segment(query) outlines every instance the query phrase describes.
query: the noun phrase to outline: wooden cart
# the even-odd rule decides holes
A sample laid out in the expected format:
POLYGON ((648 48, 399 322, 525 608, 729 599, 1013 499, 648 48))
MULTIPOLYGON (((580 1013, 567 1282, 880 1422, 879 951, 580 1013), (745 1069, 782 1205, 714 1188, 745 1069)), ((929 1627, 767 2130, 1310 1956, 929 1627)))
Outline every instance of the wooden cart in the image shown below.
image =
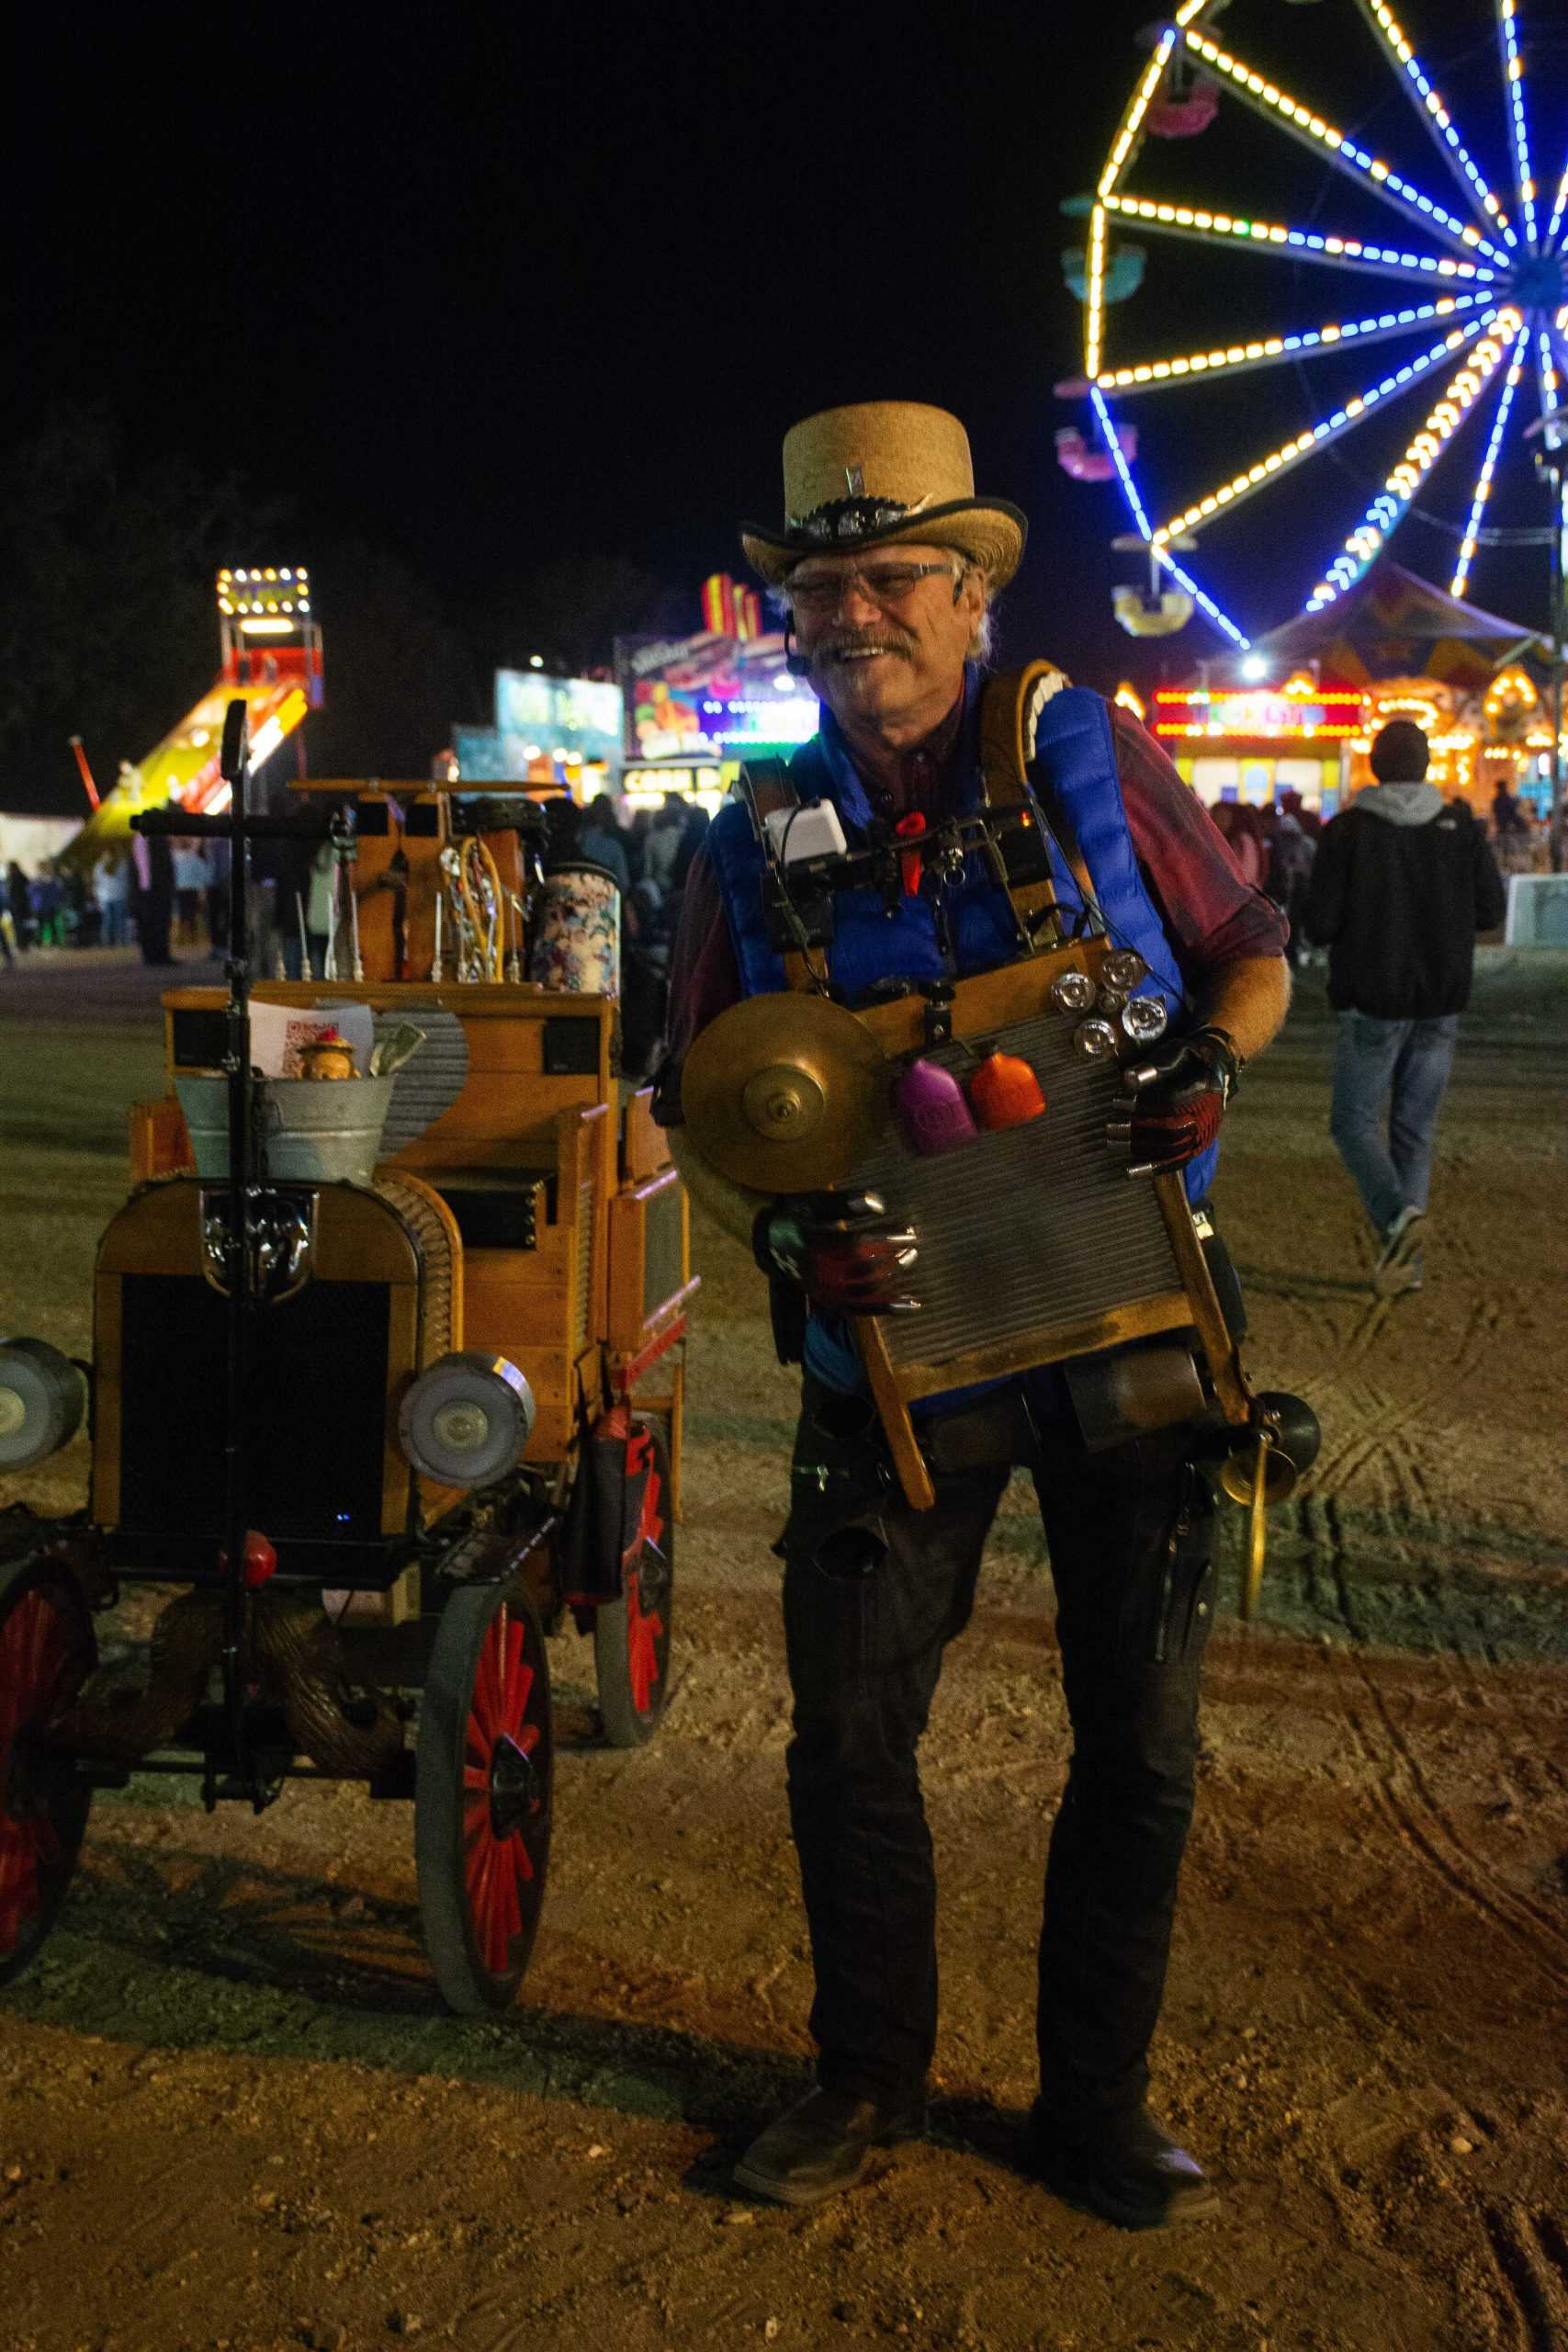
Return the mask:
MULTIPOLYGON (((505 2006, 525 1969, 543 1904, 550 1832, 551 1727, 546 1636, 570 1618, 592 1639, 604 1737, 634 1747, 656 1730, 668 1695, 690 1271, 686 1199, 643 1091, 626 1091, 613 1070, 614 1001, 514 983, 257 986, 253 1000, 307 1008, 357 1003, 425 1031, 426 1044, 397 1082, 385 1156, 368 1182, 274 1183, 264 1172, 249 1189, 248 1511, 243 1595, 225 1561, 225 1464, 237 1436, 228 1404, 231 1190, 197 1172, 175 1095, 132 1109, 130 1193, 101 1240, 95 1278, 91 1500, 70 1521, 0 1521, 0 1984, 26 1967, 47 1936, 73 1872, 94 1790, 148 1771, 198 1775, 206 1802, 270 1803, 289 1777, 359 1779, 378 1797, 412 1799, 423 1938, 443 1995, 465 2013, 505 2006), (97 1667, 94 1617, 137 1582, 170 1587, 141 1675, 97 1667), (515 1433, 499 1469, 486 1447, 515 1433)), ((220 1065, 230 1004, 220 989, 176 989, 164 999, 169 1079, 220 1065)), ((0 1368, 0 1398, 74 1377, 46 1347, 0 1368)))

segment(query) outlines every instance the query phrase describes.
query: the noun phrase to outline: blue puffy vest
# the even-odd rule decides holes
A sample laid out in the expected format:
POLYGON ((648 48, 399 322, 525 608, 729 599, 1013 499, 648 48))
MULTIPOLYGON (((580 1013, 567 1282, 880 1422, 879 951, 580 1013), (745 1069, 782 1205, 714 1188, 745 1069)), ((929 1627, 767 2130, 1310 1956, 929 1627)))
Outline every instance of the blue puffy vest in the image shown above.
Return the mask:
MULTIPOLYGON (((1140 954, 1149 971, 1138 992, 1160 995, 1178 1028, 1187 1001, 1176 955, 1140 874, 1124 809, 1107 703, 1090 689, 1060 689, 1039 714, 1032 775, 1055 802, 1076 839, 1112 939, 1140 954)), ((964 873, 944 884, 941 899, 952 956, 944 959, 930 899, 906 897, 892 916, 876 890, 851 889, 836 893, 828 968, 834 988, 849 1005, 863 1001, 880 980, 964 978, 1017 959, 1017 933, 1009 903, 982 854, 971 853, 964 873)), ((736 801, 721 808, 707 835, 746 995, 780 991, 786 986, 782 956, 770 941, 761 899, 765 861, 747 808, 736 801)), ((852 847, 873 821, 873 811, 830 713, 824 707, 820 732, 790 763, 789 776, 801 801, 831 800, 852 847)), ((958 797, 961 809, 981 805, 978 741, 979 673, 967 667, 958 797)), ((807 1361, 837 1385, 853 1385, 834 1374, 848 1370, 853 1351, 814 1317, 807 1361)), ((1189 1197, 1196 1204, 1208 1192, 1218 1150, 1213 1146, 1184 1171, 1189 1197)), ((1079 888, 1053 845, 1052 859, 1056 895, 1066 910, 1083 905, 1079 888)))

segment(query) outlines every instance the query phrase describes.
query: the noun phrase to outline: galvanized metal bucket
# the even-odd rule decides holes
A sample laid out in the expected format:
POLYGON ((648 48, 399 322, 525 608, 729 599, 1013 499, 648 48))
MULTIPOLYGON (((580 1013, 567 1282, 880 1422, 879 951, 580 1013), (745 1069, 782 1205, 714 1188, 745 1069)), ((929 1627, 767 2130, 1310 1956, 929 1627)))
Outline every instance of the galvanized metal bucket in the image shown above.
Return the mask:
MULTIPOLYGON (((258 1082, 260 1100, 256 1136, 261 1176, 280 1182, 368 1182, 378 1158, 396 1078, 389 1076, 333 1081, 268 1078, 258 1082)), ((226 1179, 229 1167, 227 1080, 220 1076, 181 1075, 175 1080, 199 1178, 226 1179)))

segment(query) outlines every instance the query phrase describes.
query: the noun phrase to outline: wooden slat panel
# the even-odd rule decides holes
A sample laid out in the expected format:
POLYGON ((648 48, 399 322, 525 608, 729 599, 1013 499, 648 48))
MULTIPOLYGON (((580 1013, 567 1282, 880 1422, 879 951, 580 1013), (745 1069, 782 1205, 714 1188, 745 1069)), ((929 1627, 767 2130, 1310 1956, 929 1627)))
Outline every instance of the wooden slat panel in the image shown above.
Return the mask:
POLYGON ((637 1185, 671 1164, 666 1132, 652 1117, 653 1089, 649 1087, 637 1091, 625 1105, 622 1158, 623 1181, 637 1185))

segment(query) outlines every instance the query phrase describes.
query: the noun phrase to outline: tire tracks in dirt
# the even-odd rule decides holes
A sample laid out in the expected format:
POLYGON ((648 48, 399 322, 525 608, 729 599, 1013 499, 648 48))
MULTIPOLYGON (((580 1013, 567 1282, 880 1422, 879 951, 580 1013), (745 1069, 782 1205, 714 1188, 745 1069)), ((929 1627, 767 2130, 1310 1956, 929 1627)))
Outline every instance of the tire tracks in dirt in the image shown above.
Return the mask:
POLYGON ((1501 2318, 1509 2352, 1561 2352, 1568 2340, 1568 2241, 1562 2224, 1552 2213, 1535 2211, 1516 2200, 1481 2203, 1480 2215, 1498 2286, 1501 2318))
MULTIPOLYGON (((1568 1932, 1551 1911, 1515 1887, 1468 1841, 1438 1792, 1415 1746, 1393 1713, 1386 1690, 1363 1654, 1368 1634, 1356 1605, 1338 1499, 1348 1485, 1375 1472, 1391 1521, 1389 1547, 1411 1555, 1397 1531, 1400 1517, 1430 1518, 1438 1515, 1416 1440, 1430 1430, 1432 1408, 1461 1393, 1503 1336, 1510 1319, 1505 1300, 1486 1288, 1483 1271, 1470 1246, 1461 1242, 1457 1254, 1477 1285, 1452 1367, 1443 1367, 1388 1405, 1375 1428, 1357 1430, 1321 1457, 1311 1479, 1332 1589, 1352 1647, 1340 1655, 1359 1690, 1341 1690, 1340 1702, 1348 1726, 1371 1773, 1375 1798, 1388 1821, 1448 1891, 1484 1916, 1560 1984, 1568 1984, 1568 1932)), ((1456 1643, 1438 1577, 1430 1614, 1446 1659, 1452 1659, 1456 1689, 1483 1687, 1474 1659, 1456 1643)), ((1363 1362, 1372 1354, 1394 1302, 1375 1300, 1365 1308, 1346 1344, 1346 1363, 1363 1362)))

